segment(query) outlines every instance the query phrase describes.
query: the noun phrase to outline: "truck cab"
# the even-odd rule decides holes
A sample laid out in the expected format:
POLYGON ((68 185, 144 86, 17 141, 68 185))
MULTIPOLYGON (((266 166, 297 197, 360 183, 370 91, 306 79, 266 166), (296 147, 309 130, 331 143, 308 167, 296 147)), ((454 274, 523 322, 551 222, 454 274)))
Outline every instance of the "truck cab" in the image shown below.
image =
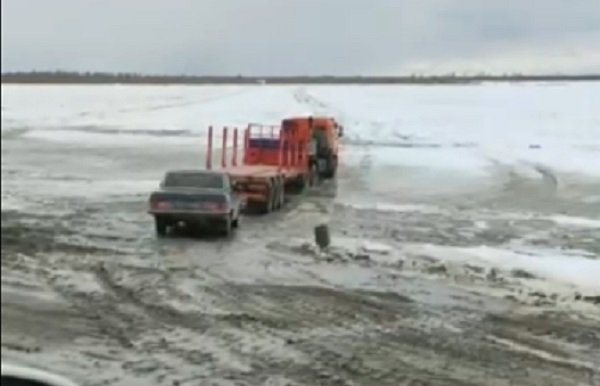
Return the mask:
POLYGON ((299 117, 284 119, 282 123, 282 128, 285 133, 290 133, 291 136, 297 139, 307 147, 308 157, 308 167, 315 171, 321 179, 330 179, 335 177, 337 171, 338 161, 338 140, 343 134, 343 129, 334 118, 323 116, 310 116, 308 117, 299 117))

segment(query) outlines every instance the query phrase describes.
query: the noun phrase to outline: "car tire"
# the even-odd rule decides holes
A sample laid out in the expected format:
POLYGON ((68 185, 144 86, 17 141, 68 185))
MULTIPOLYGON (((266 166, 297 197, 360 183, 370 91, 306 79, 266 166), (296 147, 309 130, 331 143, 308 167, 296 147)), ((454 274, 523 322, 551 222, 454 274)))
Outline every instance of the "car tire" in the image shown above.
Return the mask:
POLYGON ((168 225, 165 219, 159 216, 155 216, 155 229, 156 233, 159 237, 163 237, 167 235, 168 225))
POLYGON ((224 227, 223 229, 223 233, 225 237, 229 237, 232 235, 233 229, 233 225, 232 216, 230 215, 225 221, 224 227))

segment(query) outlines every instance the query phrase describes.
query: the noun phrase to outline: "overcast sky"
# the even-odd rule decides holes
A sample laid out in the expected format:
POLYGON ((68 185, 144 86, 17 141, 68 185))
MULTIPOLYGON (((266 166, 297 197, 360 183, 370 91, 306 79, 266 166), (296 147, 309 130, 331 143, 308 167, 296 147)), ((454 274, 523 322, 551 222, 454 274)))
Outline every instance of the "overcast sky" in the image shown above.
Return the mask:
POLYGON ((352 75, 399 75, 411 73, 484 72, 572 73, 585 72, 600 73, 600 0, 2 0, 2 71, 55 69, 157 73, 274 75, 319 74, 352 75))

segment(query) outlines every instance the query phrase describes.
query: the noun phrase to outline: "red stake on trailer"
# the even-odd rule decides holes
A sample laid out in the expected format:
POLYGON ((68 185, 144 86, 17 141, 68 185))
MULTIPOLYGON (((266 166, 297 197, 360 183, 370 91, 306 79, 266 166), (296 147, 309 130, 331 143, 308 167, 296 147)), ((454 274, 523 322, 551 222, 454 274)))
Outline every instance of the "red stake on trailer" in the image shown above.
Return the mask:
POLYGON ((283 148, 284 144, 283 135, 283 129, 281 129, 278 143, 278 170, 280 171, 282 170, 283 156, 283 148))
POLYGON ((233 148, 232 161, 232 166, 237 166, 238 143, 238 129, 236 126, 233 130, 233 148))
POLYGON ((212 147, 213 131, 213 127, 209 125, 208 132, 208 141, 207 145, 206 162, 206 167, 207 171, 212 169, 212 147))
POLYGON ((244 150, 243 161, 245 165, 248 161, 247 160, 249 145, 250 133, 251 127, 249 124, 244 131, 244 150))
POLYGON ((227 164, 226 163, 227 143, 227 137, 228 129, 229 128, 225 127, 223 129, 223 136, 222 141, 223 139, 222 150, 222 158, 221 160, 222 168, 226 168, 227 164))

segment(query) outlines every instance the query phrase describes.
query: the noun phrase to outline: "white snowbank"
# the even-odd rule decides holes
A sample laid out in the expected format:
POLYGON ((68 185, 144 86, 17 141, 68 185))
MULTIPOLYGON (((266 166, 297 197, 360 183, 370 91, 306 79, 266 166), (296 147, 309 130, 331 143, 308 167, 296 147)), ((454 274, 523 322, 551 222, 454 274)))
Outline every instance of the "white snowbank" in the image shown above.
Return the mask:
POLYGON ((408 204, 397 204, 373 202, 370 203, 362 201, 345 201, 339 204, 356 209, 373 210, 390 212, 405 213, 409 212, 432 213, 441 213, 444 211, 442 209, 437 207, 428 205, 408 204))
MULTIPOLYGON (((596 228, 600 229, 600 219, 596 220, 587 218, 560 215, 556 215, 550 217, 554 222, 560 225, 564 225, 577 227, 590 228, 596 228)), ((600 244, 600 232, 599 235, 599 242, 600 244)))
MULTIPOLYGON (((91 126, 95 131, 110 128, 107 134, 114 141, 136 142, 127 132, 136 131, 186 132, 203 140, 208 125, 244 126, 248 123, 278 123, 284 116, 323 112, 334 115, 345 124, 348 151, 342 157, 344 163, 356 164, 369 155, 373 164, 434 169, 443 174, 447 170, 478 175, 488 173, 487 169, 496 163, 508 165, 540 165, 559 172, 576 173, 600 177, 600 111, 593 101, 600 99, 600 85, 596 83, 561 83, 550 87, 533 83, 516 87, 506 84, 494 84, 455 86, 213 86, 58 86, 2 85, 2 132, 24 128, 36 130, 29 134, 37 138, 80 141, 88 139, 55 130, 65 128, 84 131, 91 126), (113 134, 114 128, 125 130, 123 134, 113 134), (41 134, 36 131, 46 129, 53 131, 41 134)), ((138 143, 161 141, 176 146, 182 139, 144 138, 138 143)), ((96 136, 88 138, 92 143, 102 140, 96 136)))
POLYGON ((548 250, 539 249, 528 251, 514 251, 484 246, 467 248, 454 247, 426 244, 406 245, 403 250, 406 253, 427 255, 443 261, 450 261, 474 264, 483 264, 487 266, 506 270, 521 269, 541 277, 600 294, 600 257, 594 259, 548 250))
POLYGON ((23 135, 23 137, 28 138, 54 141, 56 142, 77 144, 82 146, 107 147, 129 147, 152 146, 176 146, 187 145, 196 142, 199 150, 204 150, 205 142, 204 138, 185 136, 164 136, 137 134, 118 134, 67 130, 33 130, 23 135))

